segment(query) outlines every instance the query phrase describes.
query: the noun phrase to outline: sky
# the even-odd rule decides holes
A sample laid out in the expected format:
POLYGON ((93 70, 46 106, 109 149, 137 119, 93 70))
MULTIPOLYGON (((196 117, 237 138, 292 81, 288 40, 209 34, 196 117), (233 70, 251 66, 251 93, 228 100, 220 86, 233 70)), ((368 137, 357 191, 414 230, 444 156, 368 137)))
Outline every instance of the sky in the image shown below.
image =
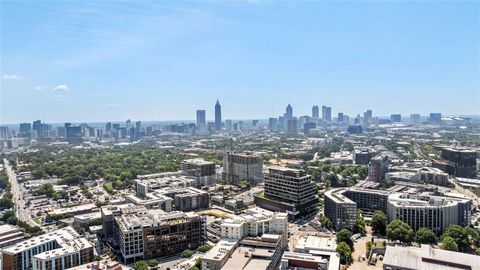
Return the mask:
POLYGON ((37 118, 50 123, 137 120, 193 120, 197 109, 207 109, 207 119, 213 119, 216 99, 222 104, 222 119, 263 119, 283 114, 287 104, 291 103, 295 115, 309 115, 314 104, 332 106, 332 116, 340 112, 353 116, 372 108, 374 116, 385 116, 395 113, 405 114, 439 112, 458 115, 480 114, 480 2, 442 1, 209 1, 2 1, 0 5, 0 98, 0 123, 31 122, 37 118))

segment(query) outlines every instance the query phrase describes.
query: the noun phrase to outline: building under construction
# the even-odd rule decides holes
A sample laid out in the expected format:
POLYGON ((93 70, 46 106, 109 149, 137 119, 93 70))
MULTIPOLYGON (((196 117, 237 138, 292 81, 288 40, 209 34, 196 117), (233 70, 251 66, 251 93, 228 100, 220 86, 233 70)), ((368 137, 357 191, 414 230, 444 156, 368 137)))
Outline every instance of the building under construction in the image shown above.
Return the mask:
POLYGON ((126 211, 122 215, 115 217, 115 230, 121 254, 125 263, 129 263, 138 260, 155 258, 178 253, 186 249, 195 249, 206 241, 206 221, 205 217, 191 212, 186 213, 177 211, 171 212, 166 212, 162 210, 146 210, 142 211, 126 211))

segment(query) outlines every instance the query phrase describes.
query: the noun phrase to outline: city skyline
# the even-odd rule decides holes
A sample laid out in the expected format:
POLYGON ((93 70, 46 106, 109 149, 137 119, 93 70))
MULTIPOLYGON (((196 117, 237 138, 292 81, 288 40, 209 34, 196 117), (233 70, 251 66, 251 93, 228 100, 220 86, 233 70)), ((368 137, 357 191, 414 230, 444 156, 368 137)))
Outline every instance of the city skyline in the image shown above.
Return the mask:
POLYGON ((292 104, 297 115, 310 115, 312 105, 329 105, 334 116, 339 112, 352 116, 373 108, 375 115, 386 116, 397 113, 403 114, 441 112, 445 115, 476 115, 480 112, 479 80, 479 2, 441 3, 396 2, 380 3, 365 2, 359 3, 251 3, 247 2, 221 3, 192 2, 188 3, 146 3, 120 2, 113 6, 103 2, 58 2, 40 2, 2 2, 1 17, 2 43, 0 123, 7 124, 42 119, 51 123, 112 121, 131 118, 146 121, 159 121, 195 119, 196 110, 207 109, 207 118, 212 120, 214 102, 217 98, 222 102, 222 119, 264 119, 280 115, 288 103, 292 104), (128 15, 128 22, 117 19, 128 15))

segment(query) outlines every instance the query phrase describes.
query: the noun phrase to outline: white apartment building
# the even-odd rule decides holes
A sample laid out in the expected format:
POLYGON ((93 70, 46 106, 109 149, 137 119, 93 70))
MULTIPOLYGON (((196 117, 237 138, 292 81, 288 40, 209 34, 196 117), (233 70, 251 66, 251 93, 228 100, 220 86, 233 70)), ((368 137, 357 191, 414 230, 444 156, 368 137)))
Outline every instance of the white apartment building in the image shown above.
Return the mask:
POLYGON ((221 225, 221 234, 222 238, 241 239, 247 236, 259 236, 266 233, 273 234, 280 234, 286 236, 288 228, 288 217, 286 213, 276 213, 257 207, 246 210, 244 214, 226 219, 221 225))
POLYGON ((26 270, 31 269, 35 270, 64 269, 69 268, 89 262, 93 259, 93 245, 88 242, 85 238, 81 238, 77 232, 71 227, 66 227, 61 229, 22 241, 1 250, 1 261, 2 269, 15 270, 26 270))

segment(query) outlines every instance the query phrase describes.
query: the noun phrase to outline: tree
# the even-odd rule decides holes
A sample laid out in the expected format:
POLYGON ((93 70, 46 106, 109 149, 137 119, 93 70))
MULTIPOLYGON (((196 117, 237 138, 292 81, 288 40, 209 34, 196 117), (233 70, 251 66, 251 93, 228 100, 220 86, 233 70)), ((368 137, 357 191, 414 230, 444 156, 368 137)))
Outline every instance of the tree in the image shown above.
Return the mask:
POLYGON ((352 252, 350 247, 349 244, 348 244, 344 242, 339 242, 341 243, 338 243, 336 250, 340 255, 340 262, 344 264, 346 264, 350 262, 351 260, 351 256, 352 252))
POLYGON ((417 231, 415 237, 415 241, 421 244, 435 244, 437 243, 437 239, 435 234, 432 230, 428 228, 422 227, 417 231))
POLYGON ((414 236, 414 232, 413 231, 409 225, 400 220, 394 220, 388 224, 386 230, 387 235, 387 239, 391 240, 392 241, 399 241, 403 243, 408 243, 412 241, 414 236))
POLYGON ((193 256, 193 251, 188 249, 184 250, 182 253, 182 257, 185 258, 191 258, 189 257, 193 256))
POLYGON ((204 245, 201 245, 196 249, 200 252, 204 253, 208 251, 212 248, 211 246, 207 244, 202 244, 204 245))
POLYGON ((386 227, 388 222, 388 219, 385 213, 381 212, 383 211, 375 211, 372 217, 371 226, 373 231, 378 234, 383 235, 385 235, 386 231, 386 227))
POLYGON ((151 259, 146 262, 147 263, 149 267, 154 267, 158 265, 160 263, 155 259, 151 259))
POLYGON ((365 226, 365 221, 362 215, 361 211, 358 211, 356 217, 356 222, 354 226, 353 231, 355 233, 359 233, 363 235, 365 235, 366 231, 365 226))
POLYGON ((468 241, 468 244, 471 248, 473 245, 474 249, 474 250, 479 247, 480 247, 480 233, 477 229, 470 227, 464 227, 464 233, 467 237, 468 241))
POLYGON ((353 242, 351 238, 352 237, 352 233, 350 230, 346 229, 343 229, 339 231, 336 236, 337 244, 343 242, 348 244, 351 250, 353 249, 353 242))
POLYGON ((447 236, 442 239, 442 241, 440 247, 445 250, 455 251, 459 251, 458 245, 457 244, 453 238, 449 236, 447 236))
POLYGON ((469 238, 468 231, 464 230, 464 228, 459 225, 453 224, 449 226, 448 226, 446 230, 444 232, 441 237, 443 244, 443 239, 447 237, 448 237, 452 238, 455 243, 456 243, 457 247, 460 251, 464 251, 469 245, 469 238))
POLYGON ((136 270, 147 270, 149 269, 149 265, 145 261, 141 260, 141 261, 136 262, 134 267, 135 269, 136 270))
POLYGON ((333 225, 331 221, 328 217, 324 216, 321 216, 319 219, 319 223, 320 223, 323 228, 324 226, 324 228, 329 230, 333 228, 333 225))

